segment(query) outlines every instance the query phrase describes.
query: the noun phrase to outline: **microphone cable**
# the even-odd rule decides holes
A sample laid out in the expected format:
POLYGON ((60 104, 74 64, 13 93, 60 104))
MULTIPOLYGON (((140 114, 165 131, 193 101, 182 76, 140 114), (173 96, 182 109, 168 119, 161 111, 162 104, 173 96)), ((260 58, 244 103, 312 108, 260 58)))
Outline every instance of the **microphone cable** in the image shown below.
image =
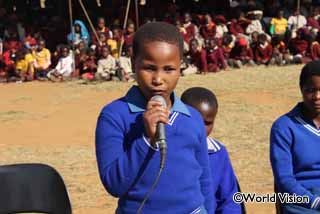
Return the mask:
POLYGON ((167 145, 165 140, 163 139, 157 142, 160 152, 160 165, 158 173, 151 187, 144 198, 144 199, 141 204, 137 212, 137 214, 141 214, 141 212, 146 202, 150 196, 158 182, 163 170, 165 164, 167 153, 167 145))

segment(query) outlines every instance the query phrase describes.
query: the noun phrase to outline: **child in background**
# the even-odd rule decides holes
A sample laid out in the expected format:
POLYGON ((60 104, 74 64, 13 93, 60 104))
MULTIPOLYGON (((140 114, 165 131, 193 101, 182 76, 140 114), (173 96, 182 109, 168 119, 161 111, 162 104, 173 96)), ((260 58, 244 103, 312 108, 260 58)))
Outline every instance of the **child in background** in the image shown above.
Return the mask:
POLYGON ((135 76, 132 69, 131 59, 132 55, 132 46, 128 46, 125 51, 125 55, 120 57, 119 60, 119 67, 120 71, 123 75, 126 81, 130 82, 134 81, 134 76, 135 76))
POLYGON ((45 47, 45 41, 44 39, 40 39, 38 42, 38 47, 36 51, 35 52, 34 58, 35 78, 39 80, 45 80, 47 77, 47 73, 51 64, 51 55, 50 51, 46 48, 45 47))
POLYGON ((96 131, 96 153, 100 177, 107 191, 112 195, 119 198, 116 214, 126 214, 175 213, 183 214, 187 213, 208 214, 213 214, 213 198, 204 123, 199 112, 183 103, 174 92, 180 76, 180 66, 183 55, 183 39, 175 26, 161 22, 153 22, 144 25, 139 28, 134 37, 133 46, 132 66, 136 73, 138 86, 131 87, 125 96, 112 102, 103 108, 98 119, 96 131), (156 126, 160 122, 165 124, 167 145, 166 162, 158 183, 143 207, 141 205, 146 195, 156 178, 160 168, 160 154, 157 142, 156 126), (161 102, 150 99, 156 95, 162 96, 167 107, 164 108, 161 102))
POLYGON ((18 51, 16 55, 15 70, 16 75, 19 76, 19 77, 22 82, 27 81, 32 81, 33 79, 33 59, 28 57, 27 56, 27 51, 26 49, 22 49, 18 51))
POLYGON ((61 81, 64 79, 70 78, 73 71, 73 62, 72 53, 70 53, 70 50, 68 46, 63 45, 62 47, 61 45, 61 56, 55 68, 48 73, 48 78, 53 81, 61 81))
POLYGON ((244 65, 254 66, 255 64, 253 60, 253 52, 249 45, 248 44, 247 40, 244 38, 239 38, 235 46, 232 50, 230 54, 229 65, 236 68, 240 68, 244 65))
POLYGON ((219 214, 241 214, 241 206, 233 201, 233 195, 237 192, 239 192, 237 180, 229 158, 228 153, 225 147, 216 140, 213 139, 209 136, 212 131, 214 127, 214 123, 218 110, 218 103, 216 97, 212 92, 207 89, 199 87, 195 87, 187 89, 182 95, 181 99, 184 103, 189 105, 195 108, 201 113, 206 129, 208 151, 210 168, 211 170, 211 179, 213 183, 213 193, 216 199, 211 202, 214 204, 214 213, 219 214))
POLYGON ((226 70, 227 66, 223 53, 223 50, 217 45, 216 41, 217 40, 213 38, 205 41, 206 49, 206 56, 207 66, 205 66, 204 71, 204 73, 211 72, 218 72, 222 69, 226 70))
POLYGON ((97 71, 95 74, 96 81, 97 80, 109 81, 115 78, 117 78, 117 74, 116 61, 114 57, 110 54, 110 51, 108 46, 104 46, 101 50, 102 50, 102 58, 99 60, 98 61, 97 71))
POLYGON ((80 75, 82 79, 90 81, 94 80, 95 74, 97 70, 96 58, 96 54, 94 50, 90 49, 89 48, 87 56, 82 56, 84 57, 83 60, 84 60, 81 64, 80 71, 80 75))
POLYGON ((1 53, 0 55, 0 83, 4 83, 7 82, 7 73, 5 71, 5 65, 3 61, 3 57, 1 53))
POLYGON ((254 50, 253 49, 254 53, 255 62, 259 65, 264 64, 264 65, 268 65, 272 57, 272 53, 273 49, 271 45, 267 40, 267 36, 264 34, 259 34, 258 39, 258 43, 254 50))
POLYGON ((192 39, 190 42, 190 49, 188 53, 186 55, 186 65, 182 72, 183 75, 187 75, 191 74, 200 73, 204 71, 206 63, 206 51, 199 47, 198 41, 196 39, 192 39))

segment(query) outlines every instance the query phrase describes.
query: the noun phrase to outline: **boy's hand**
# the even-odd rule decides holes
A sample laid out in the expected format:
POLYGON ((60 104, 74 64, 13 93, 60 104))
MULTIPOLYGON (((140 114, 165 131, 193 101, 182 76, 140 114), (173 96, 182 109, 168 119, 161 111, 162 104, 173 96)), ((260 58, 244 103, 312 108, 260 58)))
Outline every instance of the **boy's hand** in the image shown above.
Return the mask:
POLYGON ((167 110, 169 109, 163 108, 161 103, 157 101, 149 101, 147 105, 146 110, 143 115, 144 126, 147 136, 150 140, 151 145, 155 147, 156 136, 156 132, 157 124, 160 122, 164 123, 168 123, 169 113, 171 113, 167 110))

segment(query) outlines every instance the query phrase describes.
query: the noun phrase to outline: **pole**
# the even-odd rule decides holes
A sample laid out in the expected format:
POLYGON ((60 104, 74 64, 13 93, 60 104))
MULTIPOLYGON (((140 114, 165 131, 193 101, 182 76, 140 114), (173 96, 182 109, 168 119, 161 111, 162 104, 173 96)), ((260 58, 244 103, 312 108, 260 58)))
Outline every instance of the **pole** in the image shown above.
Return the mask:
POLYGON ((69 13, 70 25, 72 37, 72 47, 71 45, 72 51, 71 50, 72 54, 73 65, 73 71, 75 71, 75 53, 74 38, 74 33, 75 35, 73 24, 73 20, 72 5, 72 0, 68 0, 69 9, 69 13))
MULTIPOLYGON (((128 16, 130 6, 131 0, 128 0, 127 5, 125 17, 123 27, 123 33, 124 33, 126 29, 128 16)), ((119 58, 121 55, 123 46, 124 40, 123 34, 122 35, 119 51, 119 58)))
POLYGON ((135 0, 135 8, 136 22, 136 29, 140 28, 139 27, 139 11, 138 4, 138 0, 135 0))

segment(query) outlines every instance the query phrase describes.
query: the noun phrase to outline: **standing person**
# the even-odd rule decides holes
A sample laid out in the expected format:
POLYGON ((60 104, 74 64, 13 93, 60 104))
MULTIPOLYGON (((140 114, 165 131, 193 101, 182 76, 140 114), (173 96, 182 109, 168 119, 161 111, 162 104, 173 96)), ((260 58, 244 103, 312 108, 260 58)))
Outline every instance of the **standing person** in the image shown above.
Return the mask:
POLYGON ((270 31, 271 35, 284 36, 287 30, 288 26, 288 22, 286 18, 284 18, 284 12, 283 10, 279 10, 277 13, 277 17, 272 18, 271 20, 270 27, 270 31))
POLYGON ((178 30, 175 26, 161 22, 153 22, 144 25, 136 32, 133 43, 133 68, 136 73, 138 86, 133 86, 125 96, 105 106, 99 116, 96 131, 96 153, 100 177, 107 191, 112 195, 119 198, 116 214, 136 214, 158 174, 160 162, 160 154, 157 142, 156 127, 159 122, 166 124, 165 126, 167 145, 166 163, 158 183, 143 207, 142 213, 152 214, 169 213, 213 213, 213 198, 207 150, 205 128, 203 121, 199 112, 183 103, 176 95, 174 91, 180 76, 180 65, 183 54, 183 40, 178 30), (150 99, 157 94, 163 97, 167 107, 163 108, 161 102, 150 99))
POLYGON ((300 75, 300 88, 303 100, 296 105, 291 111, 277 119, 272 125, 270 137, 270 158, 275 181, 276 191, 283 193, 287 193, 291 195, 295 194, 298 196, 308 196, 309 203, 293 204, 281 204, 282 214, 314 214, 319 213, 320 209, 320 154, 319 156, 320 147, 320 61, 312 61, 304 66, 300 75))
POLYGON ((215 198, 212 202, 214 205, 214 213, 219 214, 241 214, 241 206, 233 201, 233 195, 238 192, 239 192, 237 179, 230 161, 228 153, 224 145, 209 136, 213 130, 214 126, 215 119, 218 111, 218 102, 216 96, 209 90, 205 88, 197 87, 187 89, 181 96, 181 100, 185 103, 195 108, 201 113, 206 129, 207 142, 208 150, 209 161, 211 172, 211 177, 213 184, 213 193, 215 198))

